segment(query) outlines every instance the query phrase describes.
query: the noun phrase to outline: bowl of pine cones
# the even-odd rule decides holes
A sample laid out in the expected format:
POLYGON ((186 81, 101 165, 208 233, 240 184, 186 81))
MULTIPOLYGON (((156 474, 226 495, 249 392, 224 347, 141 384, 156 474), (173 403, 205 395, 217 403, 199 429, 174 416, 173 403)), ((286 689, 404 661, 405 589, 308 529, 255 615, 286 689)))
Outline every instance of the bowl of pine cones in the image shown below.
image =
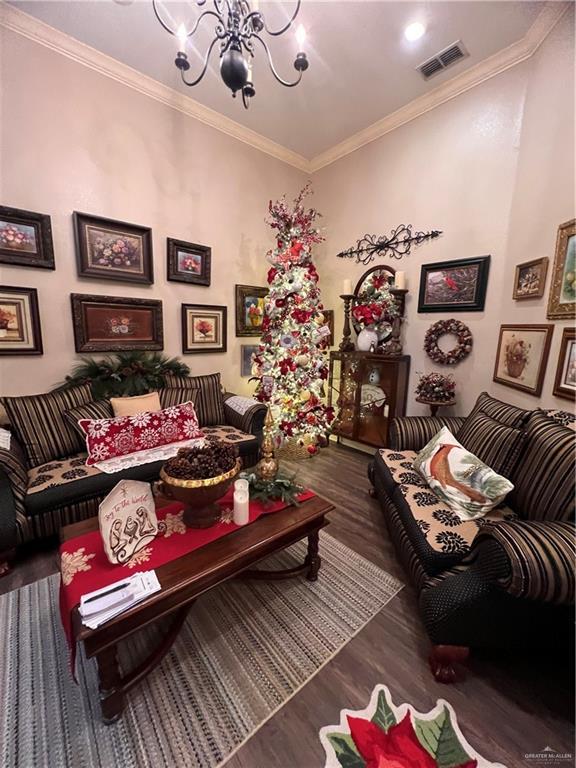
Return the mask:
POLYGON ((202 445, 179 449, 178 453, 164 464, 160 471, 161 485, 160 492, 169 499, 181 502, 184 506, 184 521, 187 526, 193 528, 206 528, 216 523, 220 517, 220 508, 216 503, 226 492, 241 469, 241 461, 237 456, 236 448, 221 442, 208 440, 202 445))

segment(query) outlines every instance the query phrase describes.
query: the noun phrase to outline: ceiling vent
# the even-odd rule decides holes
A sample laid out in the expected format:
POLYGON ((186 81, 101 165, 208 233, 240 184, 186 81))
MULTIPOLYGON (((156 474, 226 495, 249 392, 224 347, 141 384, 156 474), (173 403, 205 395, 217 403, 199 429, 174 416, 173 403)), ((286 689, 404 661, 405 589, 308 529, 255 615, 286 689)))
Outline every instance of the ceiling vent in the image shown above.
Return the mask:
POLYGON ((421 64, 417 68, 424 78, 428 79, 462 59, 469 55, 461 41, 457 41, 438 53, 421 64))

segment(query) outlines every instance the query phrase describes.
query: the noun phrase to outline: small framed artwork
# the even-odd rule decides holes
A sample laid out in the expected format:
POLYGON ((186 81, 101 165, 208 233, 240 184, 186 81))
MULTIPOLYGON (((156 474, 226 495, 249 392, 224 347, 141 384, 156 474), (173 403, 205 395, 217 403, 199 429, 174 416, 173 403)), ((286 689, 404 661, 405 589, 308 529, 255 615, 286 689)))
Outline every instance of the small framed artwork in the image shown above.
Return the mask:
POLYGON ((265 299, 268 294, 268 289, 264 287, 249 286, 243 285, 236 285, 236 335, 240 337, 254 336, 259 337, 262 332, 262 324, 265 312, 265 299))
POLYGON ((556 372, 553 394, 558 397, 574 401, 576 398, 576 330, 573 328, 564 328, 556 372))
POLYGON ((54 255, 50 215, 48 215, 4 206, 0 206, 0 263, 38 268, 55 269, 54 255))
POLYGON ((499 383, 528 393, 537 396, 541 394, 542 388, 554 326, 550 324, 541 325, 501 325, 500 330, 493 380, 499 383))
POLYGON ((163 350, 163 329, 162 302, 158 300, 82 294, 71 294, 72 311, 76 352, 101 352, 135 350, 163 350))
POLYGON ((73 216, 75 235, 78 276, 83 277, 148 284, 153 284, 152 234, 150 228, 77 212, 73 216))
POLYGON ((520 300, 543 297, 544 293, 548 263, 548 258, 544 257, 517 265, 515 273, 513 296, 513 300, 520 300))
POLYGON ((227 306, 182 304, 182 350, 184 354, 227 352, 227 306))
POLYGON ((42 355, 43 351, 37 292, 36 288, 24 288, 8 286, 0 286, 0 355, 42 355))
POLYGON ((328 346, 331 347, 334 345, 334 310, 327 310, 321 310, 325 317, 325 325, 327 325, 330 330, 330 334, 328 342, 328 346))
POLYGON ((211 248, 209 247, 170 238, 167 238, 167 276, 168 280, 188 283, 205 286, 210 286, 211 274, 211 248))
POLYGON ((259 346, 257 345, 241 345, 241 377, 248 377, 252 376, 253 356, 258 352, 259 346))
POLYGON ((552 319, 573 319, 576 315, 576 218, 561 225, 558 231, 553 271, 549 295, 547 318, 552 319))
POLYGON ((420 279, 418 313, 473 311, 483 311, 484 309, 490 262, 490 255, 465 259, 422 265, 420 279))

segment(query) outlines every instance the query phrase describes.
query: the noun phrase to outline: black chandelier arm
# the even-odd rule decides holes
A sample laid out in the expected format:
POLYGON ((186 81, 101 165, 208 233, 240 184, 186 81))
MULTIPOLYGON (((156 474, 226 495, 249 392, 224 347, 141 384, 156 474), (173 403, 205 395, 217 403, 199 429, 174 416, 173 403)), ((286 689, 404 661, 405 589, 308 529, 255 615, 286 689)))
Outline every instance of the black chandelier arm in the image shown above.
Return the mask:
POLYGON ((295 81, 291 82, 285 81, 277 72, 274 66, 271 54, 267 45, 265 41, 257 34, 251 35, 260 42, 266 52, 270 68, 276 80, 281 84, 286 87, 294 87, 299 84, 302 78, 303 72, 304 71, 300 70, 298 77, 295 81))
MULTIPOLYGON (((192 37, 196 32, 203 18, 207 16, 214 16, 223 28, 225 23, 223 17, 215 11, 210 10, 206 10, 198 16, 192 29, 186 32, 187 37, 192 37)), ((156 0, 152 0, 153 9, 157 19, 164 29, 172 35, 175 36, 177 35, 161 18, 158 11, 156 0)), ((204 4, 205 0, 204 1, 198 5, 204 4)))
POLYGON ((183 69, 181 73, 182 80, 186 85, 192 87, 196 85, 201 81, 205 74, 208 66, 210 56, 215 44, 218 42, 219 38, 215 37, 212 41, 205 57, 204 64, 202 70, 199 75, 196 79, 192 81, 188 81, 185 77, 183 69))
POLYGON ((272 36, 279 36, 288 30, 296 18, 300 9, 301 4, 301 0, 297 0, 296 8, 290 20, 286 24, 286 25, 279 30, 275 31, 271 31, 267 26, 264 19, 264 28, 267 33, 272 36))
POLYGON ((372 262, 377 255, 383 256, 387 255, 398 260, 410 254, 412 245, 418 245, 427 240, 434 239, 443 233, 439 230, 432 230, 428 232, 412 232, 412 225, 400 225, 391 232, 390 236, 379 236, 367 234, 357 241, 356 245, 337 254, 338 258, 355 258, 357 263, 367 265, 372 262))

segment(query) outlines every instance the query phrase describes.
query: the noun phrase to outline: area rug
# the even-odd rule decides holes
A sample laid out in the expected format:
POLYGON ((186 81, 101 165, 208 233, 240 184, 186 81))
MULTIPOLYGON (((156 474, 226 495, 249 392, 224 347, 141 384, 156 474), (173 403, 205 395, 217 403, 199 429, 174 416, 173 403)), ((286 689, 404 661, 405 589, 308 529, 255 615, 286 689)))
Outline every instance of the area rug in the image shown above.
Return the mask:
POLYGON ((458 725, 456 714, 448 702, 439 699, 431 711, 425 714, 418 712, 409 704, 394 705, 389 689, 384 685, 378 685, 373 691, 368 706, 362 711, 342 710, 339 725, 323 727, 320 731, 320 739, 326 752, 325 768, 506 768, 502 764, 490 762, 477 753, 464 737, 458 725))
MULTIPOLYGON (((302 578, 273 582, 229 582, 201 597, 193 607, 177 641, 159 668, 129 694, 127 708, 120 722, 105 727, 100 718, 95 663, 78 653, 78 685, 74 684, 69 670, 67 650, 58 612, 58 575, 0 597, 0 702, 0 767, 5 768, 114 768, 164 768, 213 768, 221 763, 315 674, 400 590, 401 583, 324 532, 319 543, 322 565, 318 581, 311 583, 302 578)), ((136 658, 143 658, 158 629, 143 631, 123 646, 120 660, 130 668, 136 658)), ((306 543, 301 542, 268 560, 262 567, 285 568, 303 561, 306 543)))

